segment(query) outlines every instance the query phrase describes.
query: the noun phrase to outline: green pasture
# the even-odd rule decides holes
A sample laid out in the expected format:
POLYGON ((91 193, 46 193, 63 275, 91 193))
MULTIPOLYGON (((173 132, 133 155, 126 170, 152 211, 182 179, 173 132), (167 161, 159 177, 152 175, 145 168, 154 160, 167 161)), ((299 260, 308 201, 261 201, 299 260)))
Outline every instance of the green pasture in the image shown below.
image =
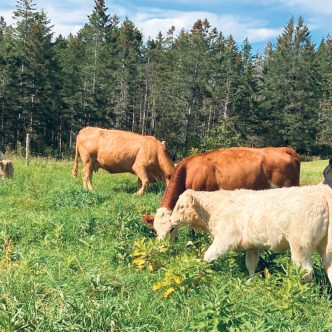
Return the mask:
MULTIPOLYGON (((147 194, 142 197, 134 196, 137 180, 133 175, 111 175, 101 171, 93 176, 94 192, 87 192, 82 189, 81 178, 75 179, 71 177, 72 162, 33 158, 29 167, 25 167, 22 158, 14 160, 15 174, 14 179, 0 182, 0 331, 223 331, 332 331, 331 289, 318 257, 314 254, 315 276, 313 282, 306 284, 301 282, 302 272, 291 265, 289 253, 281 254, 263 252, 256 277, 249 279, 246 271, 243 253, 229 253, 213 264, 204 263, 201 259, 210 241, 206 235, 198 234, 193 247, 186 248, 189 230, 181 230, 177 243, 173 246, 155 241, 153 233, 142 224, 140 215, 155 211, 162 197, 163 187, 159 184, 150 186, 147 194)), ((328 161, 302 162, 301 184, 315 184, 322 181, 322 172, 328 161)))

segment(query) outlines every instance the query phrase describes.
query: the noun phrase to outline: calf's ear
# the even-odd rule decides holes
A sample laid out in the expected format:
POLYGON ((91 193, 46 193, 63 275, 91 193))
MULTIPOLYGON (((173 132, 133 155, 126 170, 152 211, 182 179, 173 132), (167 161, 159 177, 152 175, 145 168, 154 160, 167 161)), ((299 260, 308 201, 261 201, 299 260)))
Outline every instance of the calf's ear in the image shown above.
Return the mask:
POLYGON ((329 163, 330 166, 332 166, 332 158, 330 158, 329 163))
POLYGON ((147 226, 153 230, 155 230, 154 227, 154 215, 150 214, 146 214, 142 216, 143 220, 147 226))
POLYGON ((187 195, 188 202, 189 202, 191 206, 195 207, 199 206, 199 204, 197 200, 192 193, 193 192, 188 192, 188 197, 187 195))

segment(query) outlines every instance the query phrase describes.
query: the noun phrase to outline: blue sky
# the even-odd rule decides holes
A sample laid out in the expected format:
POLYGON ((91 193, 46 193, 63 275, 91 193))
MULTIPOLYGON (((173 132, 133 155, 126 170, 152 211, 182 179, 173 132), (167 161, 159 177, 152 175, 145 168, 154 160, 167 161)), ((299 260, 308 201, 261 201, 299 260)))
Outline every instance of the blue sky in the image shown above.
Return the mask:
MULTIPOLYGON (((128 16, 143 33, 146 39, 150 35, 153 39, 159 31, 165 33, 173 24, 179 32, 181 28, 190 29, 195 20, 207 18, 213 27, 214 25, 226 35, 232 34, 236 41, 240 44, 247 36, 255 51, 262 51, 268 40, 273 42, 293 14, 296 18, 302 15, 311 32, 314 42, 319 43, 322 38, 332 33, 332 0, 204 0, 176 0, 144 0, 140 1, 130 0, 105 0, 110 14, 116 13, 121 18, 128 16)), ((87 21, 87 17, 92 11, 94 4, 94 0, 34 0, 38 9, 44 8, 54 27, 55 34, 67 35, 71 32, 75 33, 87 21)), ((4 16, 7 23, 13 23, 12 14, 15 9, 16 0, 0 0, 0 16, 4 16)))

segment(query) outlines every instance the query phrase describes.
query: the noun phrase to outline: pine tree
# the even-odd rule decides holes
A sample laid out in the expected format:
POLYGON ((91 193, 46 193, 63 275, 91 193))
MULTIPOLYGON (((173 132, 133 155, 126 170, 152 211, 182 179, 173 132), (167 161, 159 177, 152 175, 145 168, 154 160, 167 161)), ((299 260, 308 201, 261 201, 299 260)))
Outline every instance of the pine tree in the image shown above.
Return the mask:
POLYGON ((139 68, 141 64, 142 38, 142 34, 129 19, 125 19, 118 31, 118 37, 116 65, 114 88, 111 95, 113 102, 116 119, 115 127, 117 128, 135 131, 140 131, 136 123, 140 113, 140 100, 141 78, 139 68))
POLYGON ((267 119, 266 126, 268 143, 274 145, 291 145, 301 152, 307 152, 312 150, 316 142, 317 130, 317 112, 320 95, 320 77, 317 63, 315 59, 315 51, 314 46, 311 40, 309 31, 302 18, 300 17, 296 26, 292 17, 277 42, 276 48, 269 52, 263 75, 263 84, 261 93, 262 101, 262 105, 267 119))
POLYGON ((332 38, 329 34, 326 39, 321 42, 319 47, 317 56, 317 60, 319 64, 321 79, 321 87, 322 95, 319 110, 319 143, 329 146, 331 146, 332 136, 332 38))
POLYGON ((82 108, 84 111, 84 124, 92 124, 101 126, 105 126, 105 114, 107 113, 109 101, 108 99, 109 93, 109 82, 112 82, 109 61, 110 55, 108 42, 111 37, 112 27, 110 17, 107 13, 107 9, 104 0, 95 0, 95 5, 92 13, 89 17, 89 21, 80 31, 78 36, 83 48, 82 66, 81 70, 83 89, 83 101, 82 108))
POLYGON ((45 144, 50 145, 52 144, 54 133, 52 126, 53 122, 53 110, 54 77, 53 77, 55 62, 52 38, 53 34, 51 30, 50 22, 47 17, 44 11, 37 12, 34 5, 31 0, 19 0, 17 4, 17 9, 14 13, 17 21, 16 36, 16 47, 19 58, 19 66, 16 74, 19 92, 20 96, 19 101, 19 111, 17 121, 17 141, 24 141, 24 134, 28 132, 35 134, 33 142, 39 150, 45 144))
POLYGON ((17 66, 16 65, 18 58, 15 50, 14 29, 10 26, 7 25, 3 17, 0 17, 0 151, 4 151, 6 148, 13 149, 15 148, 15 139, 14 134, 16 131, 16 121, 18 93, 17 84, 15 78, 17 66))

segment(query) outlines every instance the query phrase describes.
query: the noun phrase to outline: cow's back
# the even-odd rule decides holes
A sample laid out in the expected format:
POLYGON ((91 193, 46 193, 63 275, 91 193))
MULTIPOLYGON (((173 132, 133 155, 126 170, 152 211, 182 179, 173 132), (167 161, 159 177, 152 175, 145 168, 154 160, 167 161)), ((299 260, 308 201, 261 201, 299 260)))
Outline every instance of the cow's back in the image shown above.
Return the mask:
POLYGON ((191 189, 199 191, 214 191, 220 189, 230 190, 239 189, 248 189, 259 190, 285 186, 299 186, 299 178, 300 162, 296 152, 292 149, 287 147, 283 148, 267 148, 263 149, 255 148, 237 148, 220 149, 211 151, 183 159, 177 166, 162 201, 161 206, 171 210, 173 209, 180 194, 187 189, 191 189))
POLYGON ((268 188, 268 182, 264 175, 264 154, 258 149, 253 150, 245 148, 232 148, 230 149, 224 149, 213 151, 209 153, 198 155, 190 160, 187 165, 187 174, 186 185, 187 189, 202 190, 211 191, 221 189, 232 190, 241 188, 248 189, 255 189, 255 190, 268 188))

